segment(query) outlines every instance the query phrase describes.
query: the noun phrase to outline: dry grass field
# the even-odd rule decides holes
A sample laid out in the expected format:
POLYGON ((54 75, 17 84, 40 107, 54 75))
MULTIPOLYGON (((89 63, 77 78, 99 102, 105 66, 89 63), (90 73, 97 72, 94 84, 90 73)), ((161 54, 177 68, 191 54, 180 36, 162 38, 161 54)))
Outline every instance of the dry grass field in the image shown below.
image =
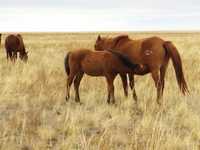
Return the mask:
MULTIPOLYGON (((89 48, 93 48, 98 33, 22 33, 26 47, 29 52, 29 59, 27 64, 22 63, 19 59, 15 65, 6 61, 4 43, 6 34, 3 34, 0 52, 0 150, 43 150, 47 149, 60 150, 72 150, 76 149, 93 150, 176 150, 195 150, 200 149, 200 48, 200 33, 128 33, 133 38, 138 38, 149 37, 155 35, 167 40, 171 40, 177 47, 182 58, 184 71, 185 75, 191 94, 184 97, 179 90, 177 84, 174 70, 171 61, 167 70, 165 91, 164 92, 163 107, 159 107, 156 102, 156 91, 150 74, 143 76, 136 76, 136 89, 139 99, 138 108, 134 103, 130 89, 128 99, 124 97, 121 81, 118 76, 115 82, 115 87, 116 105, 107 105, 106 100, 107 93, 105 78, 90 77, 85 75, 81 83, 80 90, 80 94, 82 105, 74 103, 74 96, 73 85, 71 89, 71 98, 69 102, 65 102, 65 93, 66 75, 64 71, 64 57, 67 51, 82 47, 89 48)), ((105 36, 113 36, 119 33, 101 33, 105 36)))

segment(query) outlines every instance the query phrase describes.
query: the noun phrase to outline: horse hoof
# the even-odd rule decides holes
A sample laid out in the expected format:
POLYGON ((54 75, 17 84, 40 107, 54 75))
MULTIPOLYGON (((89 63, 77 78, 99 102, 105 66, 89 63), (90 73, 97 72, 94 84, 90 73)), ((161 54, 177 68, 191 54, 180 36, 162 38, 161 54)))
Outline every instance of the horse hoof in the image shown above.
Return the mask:
POLYGON ((161 106, 163 105, 159 102, 157 102, 159 106, 161 106))
POLYGON ((124 92, 124 95, 127 99, 128 97, 128 92, 126 92, 128 91, 124 92))
POLYGON ((111 104, 114 105, 115 105, 115 101, 112 101, 111 104))
POLYGON ((138 101, 137 95, 133 94, 133 99, 136 101, 138 101))
POLYGON ((80 99, 76 98, 75 97, 75 102, 78 103, 80 103, 80 99))
POLYGON ((67 95, 65 99, 66 101, 67 102, 68 102, 69 98, 67 95))
POLYGON ((83 103, 79 101, 75 101, 77 104, 82 105, 83 103))

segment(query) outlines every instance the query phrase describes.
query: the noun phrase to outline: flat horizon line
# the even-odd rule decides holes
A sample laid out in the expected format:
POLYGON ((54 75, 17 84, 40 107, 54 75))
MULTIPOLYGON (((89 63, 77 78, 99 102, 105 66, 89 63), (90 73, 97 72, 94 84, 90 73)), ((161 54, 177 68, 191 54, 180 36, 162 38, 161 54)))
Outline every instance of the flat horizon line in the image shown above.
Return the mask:
POLYGON ((4 32, 0 31, 1 34, 10 33, 37 33, 35 34, 40 33, 116 33, 121 32, 142 33, 200 33, 200 29, 198 30, 140 30, 142 31, 138 30, 140 31, 136 30, 128 30, 122 31, 124 30, 119 31, 121 30, 117 31, 115 30, 111 31, 113 30, 107 31, 97 31, 99 30, 95 31, 14 31, 6 32, 8 31, 4 32))

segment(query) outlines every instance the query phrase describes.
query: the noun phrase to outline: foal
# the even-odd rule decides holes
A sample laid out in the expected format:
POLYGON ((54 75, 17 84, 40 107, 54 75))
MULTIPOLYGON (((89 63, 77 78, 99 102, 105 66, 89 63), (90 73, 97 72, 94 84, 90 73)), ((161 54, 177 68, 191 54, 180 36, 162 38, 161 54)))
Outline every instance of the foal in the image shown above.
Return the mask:
POLYGON ((129 73, 133 72, 134 69, 140 67, 139 65, 135 64, 132 63, 126 56, 121 54, 122 53, 111 51, 92 51, 88 49, 80 49, 78 50, 69 52, 66 56, 64 62, 65 66, 65 70, 68 76, 67 80, 67 84, 66 99, 67 101, 70 97, 70 87, 73 81, 74 82, 75 96, 75 100, 76 102, 80 102, 79 92, 79 88, 80 82, 84 74, 85 73, 91 76, 103 76, 106 78, 108 89, 108 93, 107 102, 110 103, 115 103, 114 91, 114 87, 113 82, 118 73, 120 74, 123 73, 129 73))

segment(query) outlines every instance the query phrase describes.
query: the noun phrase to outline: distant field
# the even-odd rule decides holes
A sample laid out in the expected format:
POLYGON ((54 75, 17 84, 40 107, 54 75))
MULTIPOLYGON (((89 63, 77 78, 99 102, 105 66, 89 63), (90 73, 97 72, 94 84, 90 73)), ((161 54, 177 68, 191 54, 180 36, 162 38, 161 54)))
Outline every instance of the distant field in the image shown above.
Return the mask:
MULTIPOLYGON (((71 89, 71 98, 69 102, 65 101, 66 76, 63 63, 65 54, 69 51, 82 47, 93 49, 98 33, 23 33, 24 41, 29 57, 28 63, 24 64, 19 59, 15 65, 6 61, 4 42, 6 34, 3 34, 0 52, 0 149, 5 150, 14 150, 18 149, 27 150, 41 150, 45 149, 62 150, 84 149, 89 150, 160 150, 164 149, 171 150, 175 149, 182 150, 196 150, 200 149, 200 33, 158 33, 127 33, 134 39, 155 36, 159 36, 164 39, 172 41, 176 46, 181 56, 185 75, 191 94, 184 97, 181 93, 178 88, 174 71, 171 61, 167 70, 165 92, 164 90, 163 108, 159 107, 156 102, 156 91, 154 84, 150 75, 136 77, 136 90, 139 100, 139 107, 135 106, 130 89, 129 90, 129 98, 124 98, 121 81, 118 76, 115 82, 115 87, 116 105, 112 106, 106 103, 107 92, 105 79, 86 76, 82 80, 80 88, 80 97, 83 105, 75 104, 74 97, 73 85, 71 89)), ((114 36, 120 33, 100 33, 104 36, 114 36)))

